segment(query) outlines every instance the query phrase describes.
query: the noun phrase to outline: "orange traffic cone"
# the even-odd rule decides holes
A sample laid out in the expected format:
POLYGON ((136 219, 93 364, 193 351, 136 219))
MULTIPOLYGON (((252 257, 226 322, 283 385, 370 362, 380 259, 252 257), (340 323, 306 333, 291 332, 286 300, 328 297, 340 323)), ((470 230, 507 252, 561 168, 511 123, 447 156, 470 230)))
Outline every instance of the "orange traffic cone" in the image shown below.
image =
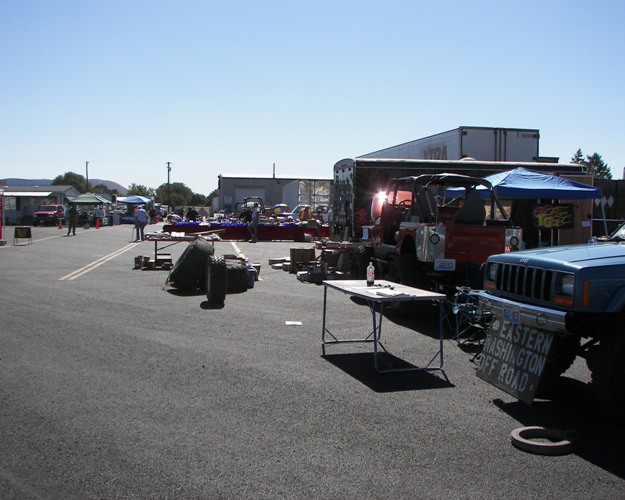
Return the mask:
POLYGON ((96 229, 99 229, 100 227, 100 225, 99 218, 96 218, 96 229))
POLYGON ((63 229, 63 223, 61 219, 59 219, 58 224, 58 229, 63 229))

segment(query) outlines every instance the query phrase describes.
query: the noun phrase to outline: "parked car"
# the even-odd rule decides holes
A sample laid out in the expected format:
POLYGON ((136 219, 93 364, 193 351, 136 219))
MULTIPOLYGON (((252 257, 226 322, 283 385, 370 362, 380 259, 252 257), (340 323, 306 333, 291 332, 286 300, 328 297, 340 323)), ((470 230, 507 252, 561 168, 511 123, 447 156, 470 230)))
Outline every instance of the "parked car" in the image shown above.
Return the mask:
POLYGON ((60 222, 64 222, 65 216, 65 207, 62 205, 41 205, 33 214, 33 226, 44 225, 56 225, 60 222))
POLYGON ((608 236, 601 236, 597 238, 598 242, 620 242, 625 241, 625 222, 623 222, 608 236))
POLYGON ((310 212, 310 218, 314 218, 312 216, 312 209, 310 205, 303 204, 298 205, 290 212, 283 213, 282 216, 287 217, 292 216, 293 220, 297 221, 301 219, 302 212, 310 212))

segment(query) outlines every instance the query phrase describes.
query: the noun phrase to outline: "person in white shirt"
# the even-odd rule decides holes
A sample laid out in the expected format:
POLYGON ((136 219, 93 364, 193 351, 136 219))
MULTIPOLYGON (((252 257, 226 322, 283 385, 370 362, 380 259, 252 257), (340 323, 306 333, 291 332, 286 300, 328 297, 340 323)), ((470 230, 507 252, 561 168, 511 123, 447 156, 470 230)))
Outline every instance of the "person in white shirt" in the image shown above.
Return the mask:
POLYGON ((249 241, 253 243, 257 242, 258 238, 258 234, 259 212, 259 208, 258 203, 254 203, 252 211, 252 215, 250 223, 248 225, 248 229, 252 237, 249 241))
POLYGON ((136 230, 136 240, 134 241, 144 240, 144 229, 147 223, 148 219, 148 215, 146 211, 143 206, 139 206, 135 213, 134 222, 136 230))

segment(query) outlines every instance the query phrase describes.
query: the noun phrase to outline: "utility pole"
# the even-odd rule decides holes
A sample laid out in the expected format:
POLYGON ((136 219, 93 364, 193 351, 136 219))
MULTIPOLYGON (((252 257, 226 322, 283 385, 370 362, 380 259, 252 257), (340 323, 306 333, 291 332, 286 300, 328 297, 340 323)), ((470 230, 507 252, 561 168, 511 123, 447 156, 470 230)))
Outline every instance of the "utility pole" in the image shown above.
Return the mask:
POLYGON ((86 192, 90 191, 89 190, 89 178, 88 169, 89 161, 86 161, 86 192))
POLYGON ((171 201, 170 196, 170 177, 171 165, 170 167, 171 162, 167 162, 167 194, 168 212, 172 213, 171 201))

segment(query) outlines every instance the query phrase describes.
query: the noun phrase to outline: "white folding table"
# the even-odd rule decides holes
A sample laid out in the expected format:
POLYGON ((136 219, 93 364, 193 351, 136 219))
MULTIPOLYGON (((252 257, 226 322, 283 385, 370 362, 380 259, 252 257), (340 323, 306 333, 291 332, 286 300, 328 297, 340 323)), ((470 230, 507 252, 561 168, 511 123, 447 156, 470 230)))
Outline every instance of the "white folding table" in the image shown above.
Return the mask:
POLYGON ((441 370, 443 366, 443 343, 444 339, 443 318, 443 303, 447 297, 443 294, 406 286, 384 280, 377 280, 373 286, 367 286, 366 280, 323 280, 324 293, 322 336, 322 353, 326 355, 326 346, 335 344, 350 343, 372 343, 374 352, 374 366, 377 372, 394 372, 428 370, 426 371, 441 370), (390 367, 384 368, 379 367, 379 358, 380 350, 388 352, 380 340, 382 331, 383 308, 385 304, 400 301, 427 301, 435 301, 439 302, 439 349, 425 366, 421 367, 416 366, 397 368, 390 367), (328 288, 339 291, 347 295, 357 297, 365 301, 371 312, 373 329, 366 337, 345 339, 335 336, 326 326, 328 288), (439 362, 434 366, 437 357, 439 362))

